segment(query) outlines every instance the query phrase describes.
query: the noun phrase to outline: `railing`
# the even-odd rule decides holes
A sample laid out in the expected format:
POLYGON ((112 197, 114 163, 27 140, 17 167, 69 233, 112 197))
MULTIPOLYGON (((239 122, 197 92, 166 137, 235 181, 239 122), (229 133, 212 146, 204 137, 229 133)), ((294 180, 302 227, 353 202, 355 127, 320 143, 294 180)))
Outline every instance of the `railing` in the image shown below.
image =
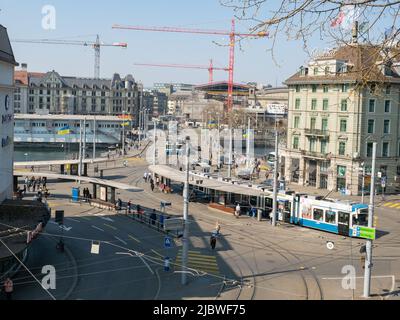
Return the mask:
POLYGON ((329 136, 329 132, 328 130, 320 129, 305 129, 305 133, 306 135, 323 136, 325 137, 329 136))

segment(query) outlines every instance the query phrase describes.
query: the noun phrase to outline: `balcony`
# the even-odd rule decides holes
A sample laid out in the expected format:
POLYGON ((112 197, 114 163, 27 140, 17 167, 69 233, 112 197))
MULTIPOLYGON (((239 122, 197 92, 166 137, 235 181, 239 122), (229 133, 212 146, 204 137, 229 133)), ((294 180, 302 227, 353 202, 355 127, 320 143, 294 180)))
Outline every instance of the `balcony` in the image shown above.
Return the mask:
POLYGON ((329 132, 328 130, 314 129, 305 129, 305 135, 308 136, 320 137, 327 138, 329 137, 329 132))
POLYGON ((332 156, 332 154, 328 153, 327 154, 323 153, 310 151, 306 150, 300 150, 302 155, 303 156, 307 158, 317 159, 326 160, 330 160, 332 156))

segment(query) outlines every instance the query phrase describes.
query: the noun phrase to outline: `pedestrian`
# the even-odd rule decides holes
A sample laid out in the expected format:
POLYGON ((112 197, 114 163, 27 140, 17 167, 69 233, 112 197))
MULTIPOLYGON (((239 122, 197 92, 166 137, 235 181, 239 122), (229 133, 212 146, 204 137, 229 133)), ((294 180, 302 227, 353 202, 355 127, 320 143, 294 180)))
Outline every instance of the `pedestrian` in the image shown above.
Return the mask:
POLYGON ((219 235, 220 233, 221 226, 220 225, 219 221, 217 221, 216 224, 216 234, 219 235))
POLYGON ((28 181, 29 183, 28 177, 26 176, 24 181, 26 186, 28 186, 28 181))
POLYGON ((152 192, 154 192, 155 186, 154 187, 154 182, 151 183, 151 188, 152 192))
POLYGON ((146 183, 147 181, 147 172, 144 172, 143 178, 146 183))
POLYGON ((239 218, 241 212, 241 208, 239 203, 238 202, 235 210, 235 214, 236 218, 239 218))
POLYGON ((152 225, 155 225, 156 219, 157 221, 157 216, 156 211, 154 208, 150 217, 152 225))
POLYGON ((117 201, 117 209, 119 212, 122 208, 122 200, 119 198, 117 201))
POLYGON ((131 211, 131 202, 130 199, 127 205, 128 212, 130 215, 131 211))
POLYGON ((4 283, 4 291, 6 296, 6 300, 10 301, 11 299, 12 301, 13 285, 13 281, 9 278, 7 278, 4 283))
POLYGON ((216 243, 216 238, 213 234, 210 239, 210 245, 213 251, 214 249, 215 251, 216 243))

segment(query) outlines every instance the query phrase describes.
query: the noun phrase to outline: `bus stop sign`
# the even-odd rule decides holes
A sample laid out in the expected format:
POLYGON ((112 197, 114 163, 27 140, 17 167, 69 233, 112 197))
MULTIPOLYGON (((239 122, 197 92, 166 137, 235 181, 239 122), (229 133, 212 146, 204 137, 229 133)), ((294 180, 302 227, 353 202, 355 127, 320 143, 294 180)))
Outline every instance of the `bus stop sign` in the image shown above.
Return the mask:
POLYGON ((357 226, 354 231, 355 231, 355 236, 361 238, 372 240, 375 240, 376 238, 376 229, 374 228, 365 227, 361 226, 357 226))

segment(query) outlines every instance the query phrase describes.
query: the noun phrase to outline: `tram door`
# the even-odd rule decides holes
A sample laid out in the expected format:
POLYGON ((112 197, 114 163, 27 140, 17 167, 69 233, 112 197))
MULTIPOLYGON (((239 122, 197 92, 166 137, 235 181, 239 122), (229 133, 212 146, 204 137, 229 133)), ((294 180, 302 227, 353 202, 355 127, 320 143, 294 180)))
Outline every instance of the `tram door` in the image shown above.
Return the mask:
POLYGON ((349 236, 350 215, 350 213, 346 212, 340 212, 339 210, 338 215, 338 231, 339 235, 348 236, 349 236))

